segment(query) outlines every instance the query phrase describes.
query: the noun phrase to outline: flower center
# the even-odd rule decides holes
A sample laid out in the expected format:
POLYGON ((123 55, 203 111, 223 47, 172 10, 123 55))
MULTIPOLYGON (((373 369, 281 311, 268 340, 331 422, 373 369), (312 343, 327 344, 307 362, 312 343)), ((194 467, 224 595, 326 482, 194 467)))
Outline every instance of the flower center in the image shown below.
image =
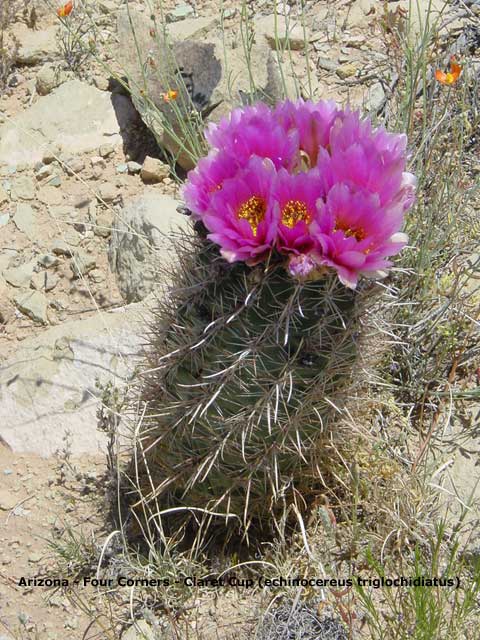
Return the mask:
POLYGON ((364 229, 360 227, 358 228, 348 226, 348 223, 343 222, 337 219, 335 226, 334 231, 342 231, 346 237, 353 237, 359 242, 366 238, 366 233, 364 229))
POLYGON ((240 206, 237 212, 237 218, 247 220, 251 227, 254 236, 256 236, 258 227, 265 217, 266 209, 266 204, 263 198, 256 196, 252 196, 240 206))
POLYGON ((308 224, 311 222, 312 218, 304 202, 297 200, 289 200, 284 206, 281 213, 281 223, 289 228, 293 228, 298 223, 302 221, 308 224))

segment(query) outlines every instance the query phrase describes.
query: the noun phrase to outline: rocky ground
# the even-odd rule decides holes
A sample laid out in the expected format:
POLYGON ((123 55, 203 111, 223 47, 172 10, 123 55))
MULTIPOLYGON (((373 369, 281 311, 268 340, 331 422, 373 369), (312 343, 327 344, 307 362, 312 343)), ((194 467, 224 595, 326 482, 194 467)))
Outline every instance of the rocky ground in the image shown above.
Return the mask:
MULTIPOLYGON (((18 578, 48 571, 49 538, 56 528, 84 526, 87 536, 102 525, 91 496, 105 467, 106 436, 96 429, 96 415, 102 392, 97 383, 126 383, 134 369, 141 344, 139 326, 149 311, 145 300, 158 276, 150 255, 160 253, 164 265, 171 257, 165 234, 185 220, 175 211, 180 193, 164 157, 126 93, 111 88, 110 73, 121 70, 122 33, 116 29, 124 3, 119 0, 106 0, 76 7, 68 19, 81 30, 83 40, 93 39, 94 53, 78 61, 82 49, 75 48, 56 16, 54 3, 37 1, 18 13, 6 30, 12 44, 12 62, 0 100, 0 548, 0 638, 82 638, 89 618, 71 606, 60 594, 18 586, 18 578), (74 483, 65 487, 65 459, 72 460, 74 483)), ((385 48, 390 21, 404 21, 409 0, 389 2, 387 14, 376 0, 319 0, 305 3, 306 34, 310 43, 308 59, 303 50, 304 35, 293 1, 280 7, 295 24, 290 31, 291 52, 282 54, 288 88, 294 90, 294 75, 302 92, 310 85, 315 96, 360 106, 373 115, 382 113, 398 79, 394 49, 385 48)), ((163 2, 174 40, 203 43, 206 34, 219 38, 221 20, 215 2, 205 0, 187 4, 163 2)), ((276 57, 279 43, 272 38, 272 3, 268 0, 249 2, 255 31, 255 46, 276 57)), ((233 52, 240 39, 238 2, 224 2, 223 23, 227 51, 233 52)), ((470 3, 469 13, 453 15, 446 31, 462 33, 466 23, 478 14, 478 5, 470 3)), ((148 21, 148 2, 131 3, 130 8, 148 21)), ((410 16, 417 30, 428 1, 410 16)), ((222 76, 212 95, 227 81, 222 76)), ((435 0, 433 9, 442 10, 443 3, 435 0)), ((134 60, 125 63, 134 75, 134 60)), ((142 113, 139 94, 133 100, 142 113)))

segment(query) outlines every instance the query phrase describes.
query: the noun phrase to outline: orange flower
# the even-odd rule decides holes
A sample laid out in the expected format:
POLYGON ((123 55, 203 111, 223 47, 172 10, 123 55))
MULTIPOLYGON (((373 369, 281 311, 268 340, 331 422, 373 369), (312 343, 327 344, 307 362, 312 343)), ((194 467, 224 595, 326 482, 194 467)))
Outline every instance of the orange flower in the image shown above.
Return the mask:
POLYGON ((456 57, 452 55, 450 59, 450 71, 446 73, 438 69, 435 72, 435 76, 436 80, 442 84, 447 85, 451 85, 455 84, 458 80, 461 74, 462 70, 462 66, 457 63, 455 58, 456 57))
POLYGON ((171 100, 175 100, 178 96, 178 92, 179 91, 170 89, 168 92, 164 93, 162 97, 163 97, 164 102, 170 102, 171 100))
POLYGON ((58 17, 63 18, 69 16, 73 9, 73 0, 71 0, 65 4, 57 9, 57 13, 58 17))

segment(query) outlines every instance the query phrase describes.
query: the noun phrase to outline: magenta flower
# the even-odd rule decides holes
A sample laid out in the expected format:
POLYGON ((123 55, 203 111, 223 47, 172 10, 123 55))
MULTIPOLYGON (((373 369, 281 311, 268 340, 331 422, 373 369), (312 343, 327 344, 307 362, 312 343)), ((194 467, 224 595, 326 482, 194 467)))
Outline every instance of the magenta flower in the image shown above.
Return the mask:
POLYGON ((325 204, 319 204, 319 218, 312 225, 312 232, 318 241, 318 249, 315 255, 318 264, 332 267, 336 270, 341 281, 347 286, 353 288, 357 285, 358 274, 382 276, 382 270, 392 265, 386 258, 399 252, 405 245, 407 241, 406 235, 399 232, 403 219, 403 208, 401 203, 392 203, 389 207, 382 206, 379 195, 370 193, 366 190, 355 190, 349 185, 338 183, 331 188, 325 204))
POLYGON ((378 195, 383 206, 398 196, 401 189, 406 162, 406 135, 389 133, 382 127, 373 132, 370 120, 361 120, 358 112, 347 111, 337 118, 330 132, 329 145, 329 160, 324 153, 319 156, 319 168, 327 172, 329 185, 331 187, 340 182, 348 185, 366 189, 378 195))
POLYGON ((330 132, 335 120, 341 113, 334 101, 323 101, 316 103, 299 99, 295 102, 285 101, 275 108, 275 116, 287 132, 298 131, 299 150, 304 152, 308 157, 308 164, 311 168, 316 165, 319 150, 328 146, 330 138, 330 132))
POLYGON ((291 275, 299 279, 317 278, 328 268, 335 269, 345 286, 356 287, 359 275, 382 275, 391 264, 389 258, 399 252, 408 240, 401 230, 406 212, 414 203, 416 178, 406 171, 406 136, 387 132, 383 127, 374 130, 370 121, 347 109, 341 110, 331 101, 312 102, 300 100, 283 102, 273 110, 262 103, 235 110, 217 125, 210 124, 205 135, 213 149, 188 176, 184 197, 194 216, 203 222, 209 233, 209 239, 219 245, 222 254, 229 262, 245 261, 250 265, 256 264, 271 254, 283 262, 291 275))
POLYGON ((239 171, 235 177, 224 181, 221 189, 215 192, 211 199, 209 209, 201 218, 209 232, 209 239, 219 245, 222 256, 229 262, 245 261, 249 264, 255 264, 263 259, 273 247, 277 236, 277 225, 273 212, 271 195, 276 174, 274 164, 269 160, 263 160, 255 156, 250 159, 245 168, 239 171))
POLYGON ((271 109, 263 103, 257 103, 256 105, 235 109, 228 118, 223 118, 218 125, 211 123, 204 134, 212 147, 219 149, 228 154, 236 160, 239 166, 244 166, 254 154, 262 158, 269 158, 274 164, 276 168, 284 167, 291 168, 296 158, 298 146, 298 135, 296 131, 286 132, 276 119, 271 109))
POLYGON ((274 208, 275 216, 278 221, 278 230, 277 247, 281 253, 305 254, 311 251, 315 246, 315 239, 310 232, 310 225, 317 216, 317 200, 325 195, 322 178, 316 169, 296 174, 290 174, 284 169, 280 169, 277 174, 272 197, 275 202, 274 208))
POLYGON ((217 150, 212 150, 207 157, 200 159, 196 168, 188 173, 188 179, 182 191, 182 195, 188 208, 191 210, 194 219, 198 219, 209 210, 211 199, 214 193, 221 188, 224 181, 229 178, 233 178, 239 170, 238 164, 234 158, 217 150))

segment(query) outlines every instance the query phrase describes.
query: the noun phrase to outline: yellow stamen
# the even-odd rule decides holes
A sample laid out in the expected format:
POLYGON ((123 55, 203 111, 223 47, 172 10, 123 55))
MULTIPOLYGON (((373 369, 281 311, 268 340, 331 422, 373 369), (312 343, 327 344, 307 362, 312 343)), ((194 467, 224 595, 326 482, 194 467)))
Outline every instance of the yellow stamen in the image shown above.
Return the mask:
POLYGON ((289 200, 282 209, 281 216, 281 220, 282 224, 292 229, 298 222, 303 221, 307 224, 311 223, 312 218, 304 202, 297 200, 289 200))
POLYGON ((265 217, 266 209, 266 204, 263 198, 256 196, 252 196, 240 206, 237 212, 237 218, 247 220, 251 227, 254 236, 256 236, 258 227, 265 217))
POLYGON ((343 231, 346 237, 354 237, 359 242, 366 238, 366 233, 364 229, 360 227, 360 228, 349 227, 347 223, 337 220, 335 226, 334 231, 343 231))

